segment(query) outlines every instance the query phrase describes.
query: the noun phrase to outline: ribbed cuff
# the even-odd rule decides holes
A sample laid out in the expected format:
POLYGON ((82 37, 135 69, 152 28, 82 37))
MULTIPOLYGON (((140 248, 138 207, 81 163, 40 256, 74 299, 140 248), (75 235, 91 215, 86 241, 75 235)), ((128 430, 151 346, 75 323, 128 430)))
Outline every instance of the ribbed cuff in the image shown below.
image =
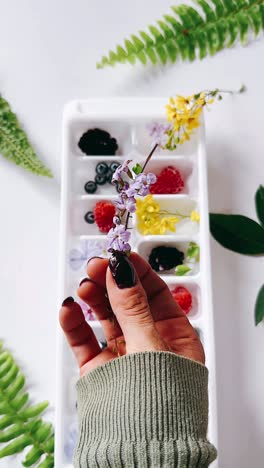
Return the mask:
POLYGON ((208 371, 203 365, 168 352, 144 352, 125 356, 114 360, 92 371, 78 381, 77 387, 79 422, 79 438, 75 454, 75 467, 81 468, 94 467, 114 467, 165 468, 206 467, 216 456, 215 448, 206 440, 208 417, 208 371))

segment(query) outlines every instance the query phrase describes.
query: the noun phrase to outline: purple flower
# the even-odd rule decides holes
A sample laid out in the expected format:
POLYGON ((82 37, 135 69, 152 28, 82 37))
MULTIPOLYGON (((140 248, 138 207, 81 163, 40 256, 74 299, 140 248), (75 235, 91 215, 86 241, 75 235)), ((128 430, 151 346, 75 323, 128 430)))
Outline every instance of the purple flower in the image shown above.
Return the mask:
POLYGON ((86 266, 88 260, 94 256, 106 257, 106 250, 104 242, 95 240, 85 240, 80 243, 79 248, 73 248, 69 253, 69 262, 71 269, 75 271, 79 270, 82 266, 86 266))
POLYGON ((122 181, 122 175, 123 173, 127 173, 129 168, 128 169, 128 164, 132 161, 130 160, 125 160, 122 165, 119 166, 113 174, 112 178, 112 182, 117 181, 117 182, 122 181))
POLYGON ((136 210, 136 199, 133 197, 128 197, 126 200, 126 210, 130 213, 134 213, 136 210))
POLYGON ((124 225, 119 225, 112 228, 111 228, 107 235, 107 243, 108 251, 111 247, 112 248, 119 251, 130 250, 130 245, 128 244, 131 234, 125 227, 124 225))
POLYGON ((79 298, 78 299, 77 301, 81 307, 86 321, 92 321, 96 320, 92 310, 84 301, 79 298))
POLYGON ((156 178, 155 174, 149 172, 146 176, 143 172, 142 174, 137 175, 135 179, 134 178, 134 183, 130 186, 130 190, 136 190, 137 194, 143 196, 144 196, 148 195, 149 191, 150 185, 156 182, 156 178))
POLYGON ((128 191, 126 191, 122 190, 119 195, 115 202, 117 209, 121 211, 126 210, 130 212, 130 213, 134 213, 136 210, 136 201, 134 197, 133 196, 129 196, 127 195, 128 191))
POLYGON ((120 225, 121 224, 121 220, 119 216, 115 215, 117 216, 114 216, 113 221, 114 224, 116 225, 120 225))
POLYGON ((156 122, 153 123, 148 125, 147 124, 147 128, 149 132, 149 133, 153 138, 153 144, 158 146, 163 147, 165 146, 168 140, 168 136, 167 132, 172 128, 171 124, 167 123, 163 124, 160 124, 156 122))

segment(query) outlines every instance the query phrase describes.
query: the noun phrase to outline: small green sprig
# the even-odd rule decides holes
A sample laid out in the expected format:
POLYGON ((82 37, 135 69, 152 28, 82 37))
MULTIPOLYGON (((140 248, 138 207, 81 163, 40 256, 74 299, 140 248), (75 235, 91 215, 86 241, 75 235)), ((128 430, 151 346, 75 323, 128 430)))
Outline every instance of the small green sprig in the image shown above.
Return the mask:
POLYGON ((0 95, 0 154, 14 163, 35 174, 48 177, 52 177, 52 173, 39 159, 30 143, 26 134, 16 116, 12 110, 8 102, 0 95))
POLYGON ((0 444, 6 444, 0 450, 0 458, 2 458, 20 453, 27 447, 30 447, 22 464, 25 467, 29 467, 39 463, 37 468, 54 468, 54 434, 52 424, 42 420, 40 416, 49 404, 45 401, 33 406, 28 403, 29 395, 24 391, 25 383, 25 378, 10 352, 4 349, 0 341, 0 416, 0 444))
MULTIPOLYGON (((252 219, 242 215, 236 214, 220 214, 210 213, 210 230, 213 237, 218 242, 224 247, 234 252, 246 255, 260 256, 264 256, 264 187, 260 186, 257 190, 255 196, 255 203, 256 211, 259 223, 252 219)), ((255 324, 258 325, 264 318, 264 285, 262 285, 258 294, 255 305, 255 324)))
POLYGON ((193 265, 199 261, 200 257, 200 248, 198 244, 194 242, 190 242, 187 249, 186 254, 186 256, 184 264, 179 265, 175 268, 175 272, 176 276, 184 276, 191 272, 192 270, 193 265))

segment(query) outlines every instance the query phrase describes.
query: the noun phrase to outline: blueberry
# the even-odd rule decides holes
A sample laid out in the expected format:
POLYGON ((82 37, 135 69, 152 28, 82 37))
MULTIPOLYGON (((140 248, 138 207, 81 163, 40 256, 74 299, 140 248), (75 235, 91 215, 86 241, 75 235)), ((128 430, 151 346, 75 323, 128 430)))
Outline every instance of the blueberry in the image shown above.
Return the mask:
POLYGON ((116 170, 120 165, 120 163, 119 163, 115 161, 110 164, 110 169, 112 172, 113 174, 116 170))
POLYGON ((97 164, 96 169, 96 173, 99 175, 105 175, 107 174, 109 169, 107 164, 105 162, 101 162, 97 164))
POLYGON ((92 211, 88 211, 85 215, 84 217, 85 221, 89 224, 93 224, 95 221, 94 217, 94 213, 92 211))
POLYGON ((84 187, 85 191, 89 194, 92 194, 96 192, 97 188, 97 184, 93 181, 90 181, 86 182, 86 183, 84 187))
POLYGON ((106 177, 107 178, 107 182, 112 183, 113 172, 112 174, 111 170, 109 170, 106 177))
POLYGON ((104 175, 102 175, 96 174, 95 179, 95 183, 98 185, 104 185, 107 181, 107 177, 104 175))

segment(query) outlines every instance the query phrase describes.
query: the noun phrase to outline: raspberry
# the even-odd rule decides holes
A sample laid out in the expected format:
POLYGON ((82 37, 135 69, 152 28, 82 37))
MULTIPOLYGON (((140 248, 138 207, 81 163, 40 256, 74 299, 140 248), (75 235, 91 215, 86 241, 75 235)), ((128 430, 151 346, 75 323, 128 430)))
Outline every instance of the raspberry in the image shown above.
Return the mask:
POLYGON ((113 226, 113 218, 115 214, 116 210, 115 205, 112 203, 108 201, 100 201, 96 203, 94 210, 94 214, 95 222, 101 232, 108 233, 108 232, 113 226))
POLYGON ((149 263, 153 269, 158 272, 170 270, 178 265, 182 265, 184 257, 184 253, 180 251, 175 247, 165 246, 159 246, 154 248, 153 248, 149 256, 149 263))
POLYGON ((177 287, 172 291, 171 292, 173 297, 178 304, 187 315, 190 311, 192 307, 192 296, 189 290, 184 287, 181 286, 177 287))
POLYGON ((181 192, 184 187, 184 182, 180 173, 176 168, 172 166, 167 166, 169 167, 164 168, 161 172, 157 177, 156 183, 150 186, 150 192, 153 194, 175 194, 181 192))

